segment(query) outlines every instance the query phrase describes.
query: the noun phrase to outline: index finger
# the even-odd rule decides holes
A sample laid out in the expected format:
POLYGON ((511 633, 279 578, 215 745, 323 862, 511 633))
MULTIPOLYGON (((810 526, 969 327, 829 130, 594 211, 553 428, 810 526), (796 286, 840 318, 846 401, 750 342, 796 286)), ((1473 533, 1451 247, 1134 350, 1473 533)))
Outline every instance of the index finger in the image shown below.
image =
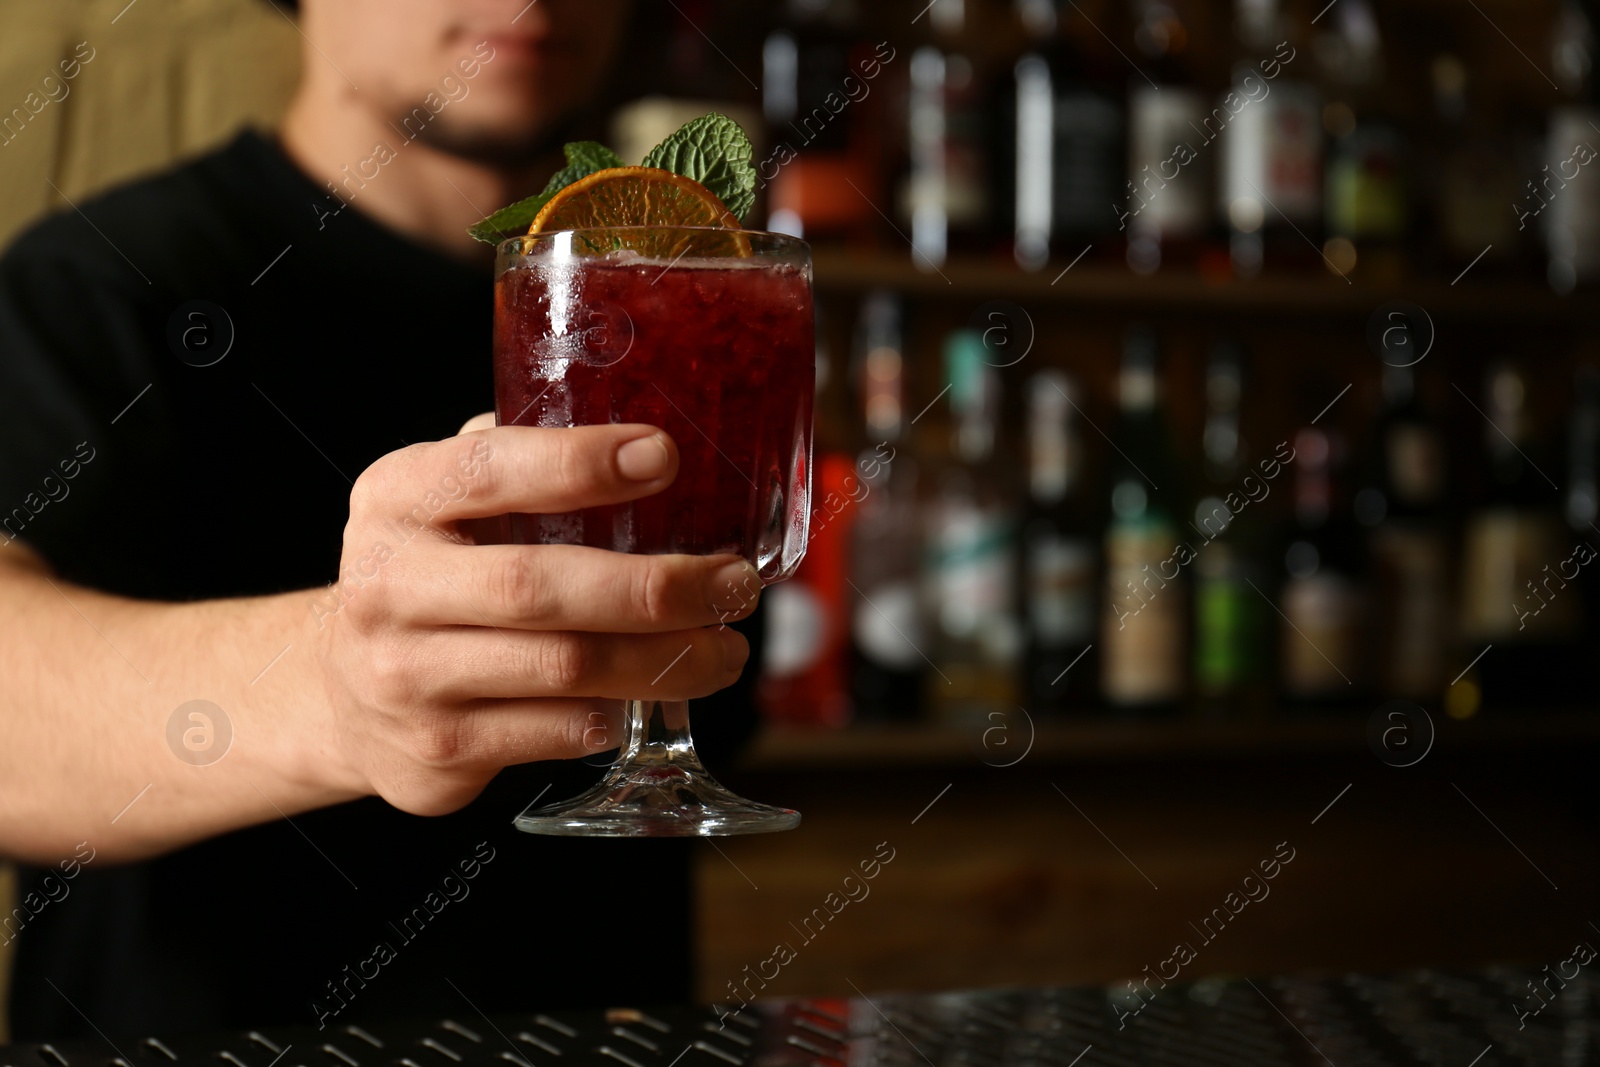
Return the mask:
POLYGON ((402 508, 415 496, 434 524, 515 513, 560 513, 640 498, 658 492, 671 483, 679 468, 677 447, 665 432, 645 424, 610 424, 566 428, 492 427, 406 448, 368 469, 357 482, 377 482, 367 487, 388 506, 402 508))

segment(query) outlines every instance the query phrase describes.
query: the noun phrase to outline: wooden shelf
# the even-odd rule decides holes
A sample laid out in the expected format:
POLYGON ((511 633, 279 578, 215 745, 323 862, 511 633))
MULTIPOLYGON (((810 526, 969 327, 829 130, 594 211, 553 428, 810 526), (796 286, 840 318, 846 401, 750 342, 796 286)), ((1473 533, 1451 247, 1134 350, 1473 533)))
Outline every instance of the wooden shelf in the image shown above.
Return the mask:
MULTIPOLYGON (((841 769, 1005 766, 1012 761, 1046 765, 1091 762, 1149 762, 1291 756, 1337 755, 1367 749, 1367 716, 1330 715, 1242 721, 1172 720, 1089 720, 1032 724, 1032 747, 1020 758, 1029 738, 1029 724, 1018 716, 1008 723, 966 729, 928 724, 863 724, 835 731, 774 728, 763 731, 742 760, 742 769, 754 772, 841 769)), ((1600 743, 1600 714, 1589 712, 1497 714, 1461 723, 1434 716, 1437 748, 1522 747, 1600 743)))
POLYGON ((1430 279, 1381 286, 1357 281, 1346 284, 1335 275, 1262 278, 1250 281, 1212 281, 1193 274, 1172 272, 1143 277, 1113 266, 1081 264, 1062 275, 1064 263, 1028 273, 997 259, 952 259, 935 272, 918 268, 908 256, 862 253, 824 246, 814 249, 815 285, 819 292, 850 294, 881 287, 921 299, 1010 300, 1026 304, 1082 305, 1105 311, 1235 313, 1317 316, 1367 315, 1385 302, 1404 299, 1425 308, 1430 315, 1482 320, 1573 319, 1590 312, 1581 294, 1562 298, 1541 285, 1526 281, 1490 281, 1452 285, 1430 279))

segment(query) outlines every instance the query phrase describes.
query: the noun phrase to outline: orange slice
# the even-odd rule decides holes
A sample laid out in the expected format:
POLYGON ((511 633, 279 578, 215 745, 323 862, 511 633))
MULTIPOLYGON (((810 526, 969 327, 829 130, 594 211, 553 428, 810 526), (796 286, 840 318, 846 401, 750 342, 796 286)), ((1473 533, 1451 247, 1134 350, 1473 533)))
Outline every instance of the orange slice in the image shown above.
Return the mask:
POLYGON ((738 221, 717 196, 699 182, 663 169, 640 167, 623 167, 600 170, 564 187, 546 203, 533 220, 528 233, 607 227, 637 227, 604 236, 590 235, 585 241, 596 253, 624 247, 654 257, 673 258, 688 254, 711 256, 750 256, 749 240, 741 234, 738 221), (660 227, 711 227, 698 233, 669 230, 660 227))

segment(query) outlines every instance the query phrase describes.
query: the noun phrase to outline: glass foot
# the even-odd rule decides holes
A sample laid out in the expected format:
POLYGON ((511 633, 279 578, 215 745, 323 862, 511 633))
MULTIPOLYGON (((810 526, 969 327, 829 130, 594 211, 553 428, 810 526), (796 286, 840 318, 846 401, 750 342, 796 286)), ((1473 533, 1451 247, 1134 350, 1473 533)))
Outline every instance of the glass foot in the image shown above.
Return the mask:
POLYGON ((671 765, 617 765, 590 790, 572 799, 527 809, 513 821, 518 829, 528 833, 569 836, 648 837, 721 836, 790 830, 800 824, 799 812, 746 800, 725 788, 702 769, 671 765))

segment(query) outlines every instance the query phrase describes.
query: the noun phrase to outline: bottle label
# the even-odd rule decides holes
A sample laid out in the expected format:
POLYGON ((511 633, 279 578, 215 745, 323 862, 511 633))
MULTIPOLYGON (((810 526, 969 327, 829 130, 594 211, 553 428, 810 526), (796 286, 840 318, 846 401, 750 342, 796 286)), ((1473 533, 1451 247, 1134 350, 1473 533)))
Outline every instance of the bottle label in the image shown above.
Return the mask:
POLYGON ((1406 225, 1406 204, 1400 161, 1404 153, 1398 133, 1386 126, 1368 128, 1359 127, 1339 141, 1328 167, 1326 190, 1330 228, 1337 233, 1359 240, 1395 238, 1404 234, 1406 225))
MULTIPOLYGON (((1273 84, 1269 95, 1242 105, 1225 128, 1214 135, 1223 141, 1223 176, 1219 191, 1222 210, 1226 213, 1240 200, 1258 203, 1269 221, 1279 213, 1298 225, 1315 223, 1320 215, 1321 127, 1316 89, 1304 84, 1281 80, 1273 84)), ((1216 110, 1229 113, 1221 104, 1216 110)))
POLYGON ((1427 427, 1410 424, 1392 426, 1387 435, 1386 447, 1389 477, 1397 495, 1404 502, 1416 504, 1431 501, 1439 495, 1442 482, 1442 459, 1440 443, 1436 435, 1427 427))
POLYGON ((1102 686, 1107 700, 1121 704, 1159 703, 1180 698, 1184 679, 1183 645, 1187 600, 1174 570, 1164 575, 1161 570, 1172 554, 1176 536, 1164 523, 1140 528, 1114 525, 1107 538, 1107 612, 1103 625, 1102 686))
POLYGON ((1564 271, 1567 283, 1592 280, 1600 270, 1600 179, 1592 172, 1595 153, 1592 148, 1594 124, 1600 123, 1600 109, 1564 107, 1551 112, 1546 153, 1549 161, 1536 183, 1549 205, 1547 213, 1537 196, 1526 196, 1517 209, 1519 216, 1531 206, 1544 214, 1545 231, 1553 268, 1564 271))
POLYGON ((1339 694, 1349 690, 1360 665, 1360 606, 1358 590, 1345 577, 1327 574, 1315 574, 1305 578, 1291 579, 1284 588, 1282 610, 1290 624, 1282 632, 1282 662, 1284 690, 1292 696, 1315 697, 1339 694))
POLYGON ((1196 591, 1196 643, 1195 654, 1197 682, 1201 690, 1213 693, 1228 690, 1254 675, 1258 619, 1260 615, 1258 594, 1246 584, 1230 576, 1198 580, 1196 591))
POLYGON ((827 621, 824 607, 816 592, 803 583, 791 581, 780 584, 766 593, 768 636, 763 650, 762 671, 769 676, 786 676, 799 674, 819 661, 825 649, 827 621))
POLYGON ((1012 598, 1013 562, 1011 533, 1002 516, 976 509, 950 508, 946 510, 938 542, 934 580, 941 631, 959 641, 975 640, 992 660, 1003 661, 1014 657, 1020 641, 1012 598))
POLYGON ((1092 641, 1094 553, 1088 542, 1049 534, 1036 536, 1030 540, 1027 577, 1028 615, 1034 638, 1043 647, 1060 648, 1092 641))
POLYGON ((1576 590, 1568 588, 1572 574, 1562 575, 1561 563, 1570 557, 1558 520, 1552 515, 1497 508, 1477 515, 1468 527, 1463 553, 1464 571, 1463 630, 1469 640, 1501 641, 1510 643, 1560 639, 1569 635, 1577 625, 1579 601, 1576 590))
POLYGON ((1131 91, 1129 105, 1129 196, 1140 223, 1168 236, 1189 236, 1203 231, 1208 219, 1206 185, 1199 167, 1179 172, 1174 156, 1176 146, 1192 144, 1207 112, 1203 98, 1196 92, 1170 85, 1160 89, 1143 84, 1131 91))
POLYGON ((1381 599, 1378 622, 1379 674, 1386 693, 1420 700, 1436 696, 1444 677, 1445 641, 1449 625, 1446 551, 1443 538, 1432 530, 1390 522, 1375 529, 1371 545, 1379 576, 1378 587, 1381 599))
POLYGON ((914 219, 920 213, 937 212, 954 225, 971 225, 982 218, 986 210, 983 142, 984 118, 977 95, 978 89, 971 63, 963 56, 924 46, 912 57, 909 144, 912 168, 907 191, 907 205, 914 219))
POLYGON ((921 618, 915 584, 910 581, 884 583, 864 590, 864 596, 858 600, 853 613, 853 632, 857 648, 867 660, 890 670, 916 669, 922 659, 918 649, 922 643, 921 618))

